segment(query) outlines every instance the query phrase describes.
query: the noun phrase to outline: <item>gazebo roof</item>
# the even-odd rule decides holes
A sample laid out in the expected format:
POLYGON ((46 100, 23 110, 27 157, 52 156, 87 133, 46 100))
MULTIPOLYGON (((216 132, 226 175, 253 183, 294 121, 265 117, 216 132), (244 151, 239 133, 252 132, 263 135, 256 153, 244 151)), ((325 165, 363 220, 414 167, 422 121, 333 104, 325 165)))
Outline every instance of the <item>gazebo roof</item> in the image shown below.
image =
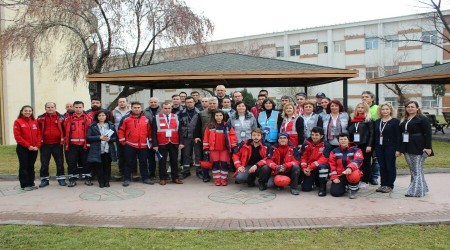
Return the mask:
POLYGON ((384 77, 369 79, 368 83, 390 83, 419 84, 423 84, 440 83, 445 84, 450 82, 450 63, 447 63, 439 65, 433 66, 428 67, 400 73, 384 77))
POLYGON ((141 87, 155 89, 186 88, 207 88, 214 87, 218 84, 223 84, 229 87, 273 87, 278 86, 282 87, 297 86, 313 86, 346 79, 358 76, 358 70, 341 69, 282 60, 238 54, 224 53, 218 53, 192 58, 165 62, 144 66, 95 74, 87 75, 86 81, 117 85, 141 87))

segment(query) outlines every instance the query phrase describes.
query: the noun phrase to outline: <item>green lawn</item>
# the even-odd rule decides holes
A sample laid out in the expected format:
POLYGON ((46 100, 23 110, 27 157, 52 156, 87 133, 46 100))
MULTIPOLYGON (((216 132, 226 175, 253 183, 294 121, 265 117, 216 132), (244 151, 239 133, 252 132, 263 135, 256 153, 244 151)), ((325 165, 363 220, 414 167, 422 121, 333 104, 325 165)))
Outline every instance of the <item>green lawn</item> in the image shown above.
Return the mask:
MULTIPOLYGON (((425 163, 425 168, 450 168, 450 165, 447 157, 448 155, 448 150, 450 147, 450 142, 437 141, 433 141, 433 148, 436 155, 427 159, 425 163)), ((17 174, 18 170, 18 161, 15 150, 15 146, 0 146, 0 174, 17 174)), ((403 156, 398 158, 397 163, 397 167, 401 169, 406 169, 407 167, 406 163, 403 156)), ((50 165, 50 174, 54 176, 56 174, 56 170, 55 165, 52 158, 50 165)), ((112 175, 114 175, 118 172, 116 163, 113 163, 112 170, 113 171, 112 175)), ((37 174, 40 167, 39 155, 35 165, 37 174)), ((65 163, 65 168, 67 172, 67 166, 65 163)))
POLYGON ((388 226, 357 229, 351 228, 340 228, 290 231, 286 230, 257 231, 253 232, 190 230, 177 231, 141 229, 96 228, 88 227, 72 227, 7 225, 0 227, 0 244, 2 249, 141 249, 337 249, 449 249, 450 245, 450 225, 412 226, 388 226))

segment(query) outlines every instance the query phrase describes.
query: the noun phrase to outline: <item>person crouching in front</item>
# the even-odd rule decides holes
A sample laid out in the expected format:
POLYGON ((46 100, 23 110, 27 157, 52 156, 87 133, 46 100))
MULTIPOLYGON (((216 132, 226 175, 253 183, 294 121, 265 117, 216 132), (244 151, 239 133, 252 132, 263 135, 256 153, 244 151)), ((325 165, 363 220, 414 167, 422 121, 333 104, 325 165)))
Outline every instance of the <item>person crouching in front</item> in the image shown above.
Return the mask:
POLYGON ((331 173, 330 178, 332 182, 330 190, 330 195, 337 197, 342 196, 345 192, 347 185, 348 187, 349 199, 355 199, 359 183, 362 175, 360 168, 363 162, 363 155, 361 150, 355 146, 350 145, 349 135, 341 132, 338 137, 339 146, 331 151, 329 161, 331 173))

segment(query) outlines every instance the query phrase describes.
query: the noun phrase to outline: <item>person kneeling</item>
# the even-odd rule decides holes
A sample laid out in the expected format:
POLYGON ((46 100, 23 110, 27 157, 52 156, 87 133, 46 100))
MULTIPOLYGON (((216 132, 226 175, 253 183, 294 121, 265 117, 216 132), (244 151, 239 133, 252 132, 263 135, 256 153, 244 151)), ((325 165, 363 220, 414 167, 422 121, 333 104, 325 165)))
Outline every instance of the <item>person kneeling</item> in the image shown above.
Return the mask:
POLYGON ((361 174, 360 168, 363 162, 363 155, 361 150, 355 146, 351 146, 349 143, 349 134, 338 134, 339 147, 331 151, 329 161, 331 172, 330 178, 332 182, 330 191, 331 195, 337 197, 342 196, 345 192, 347 185, 349 192, 349 199, 355 199, 362 173, 361 174))
POLYGON ((255 180, 257 176, 259 179, 259 188, 262 192, 267 189, 267 182, 270 176, 271 169, 266 165, 266 161, 267 147, 262 144, 261 140, 262 136, 262 132, 260 128, 256 128, 252 130, 251 139, 245 142, 240 143, 238 152, 234 153, 232 157, 234 164, 236 168, 235 174, 237 183, 247 183, 249 187, 255 186, 255 180))
POLYGON ((294 146, 291 144, 289 144, 289 134, 285 132, 280 132, 278 140, 278 144, 273 145, 270 151, 269 156, 267 161, 267 165, 271 168, 273 178, 270 178, 268 186, 270 187, 274 186, 281 187, 288 186, 290 181, 290 190, 291 194, 295 195, 299 195, 298 185, 298 181, 300 172, 300 168, 298 162, 294 157, 294 146), (277 178, 277 176, 285 176, 289 178, 277 178))
POLYGON ((326 187, 329 170, 328 160, 331 149, 331 145, 324 139, 324 132, 322 128, 318 127, 314 127, 311 131, 310 137, 304 143, 302 147, 301 165, 303 177, 302 187, 302 191, 308 192, 312 190, 314 183, 318 183, 319 189, 318 196, 326 196, 326 187))

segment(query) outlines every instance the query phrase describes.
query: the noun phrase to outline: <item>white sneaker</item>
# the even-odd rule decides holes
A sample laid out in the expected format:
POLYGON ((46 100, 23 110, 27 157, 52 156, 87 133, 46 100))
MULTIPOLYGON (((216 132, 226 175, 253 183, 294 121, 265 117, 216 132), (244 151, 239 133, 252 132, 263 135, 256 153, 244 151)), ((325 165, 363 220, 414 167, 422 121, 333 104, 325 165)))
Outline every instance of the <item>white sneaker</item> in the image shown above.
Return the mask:
POLYGON ((364 182, 360 182, 358 187, 360 188, 358 189, 366 189, 368 185, 368 184, 364 182))

